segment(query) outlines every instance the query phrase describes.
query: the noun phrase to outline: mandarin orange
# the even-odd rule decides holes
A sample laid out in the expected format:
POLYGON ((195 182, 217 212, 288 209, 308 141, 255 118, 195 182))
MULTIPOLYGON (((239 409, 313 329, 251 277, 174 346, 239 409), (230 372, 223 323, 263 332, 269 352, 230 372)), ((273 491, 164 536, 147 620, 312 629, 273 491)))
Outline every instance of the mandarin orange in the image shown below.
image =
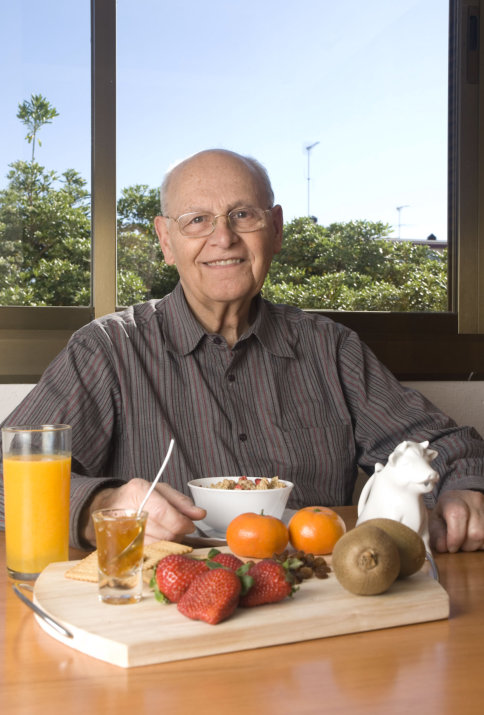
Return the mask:
POLYGON ((342 518, 330 508, 321 506, 309 506, 301 509, 294 514, 289 523, 289 538, 293 547, 306 553, 321 554, 330 554, 339 538, 346 532, 346 527, 342 518))
POLYGON ((248 512, 235 517, 230 523, 226 532, 226 541, 231 551, 236 555, 251 558, 269 558, 284 551, 289 541, 288 527, 278 518, 260 513, 248 512))

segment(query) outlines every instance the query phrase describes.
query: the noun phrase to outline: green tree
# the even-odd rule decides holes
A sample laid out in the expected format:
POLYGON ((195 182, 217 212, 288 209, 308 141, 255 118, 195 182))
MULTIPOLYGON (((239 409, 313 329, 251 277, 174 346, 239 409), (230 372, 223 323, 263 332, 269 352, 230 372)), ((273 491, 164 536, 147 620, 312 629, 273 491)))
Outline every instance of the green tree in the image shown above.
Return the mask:
POLYGON ((153 223, 155 216, 160 213, 158 191, 145 185, 135 185, 123 189, 117 205, 118 217, 117 235, 118 243, 118 304, 123 305, 130 305, 134 303, 164 296, 172 290, 178 281, 178 273, 175 267, 165 264, 153 223))
POLYGON ((336 310, 429 311, 445 311, 447 307, 447 252, 409 243, 400 243, 387 240, 389 226, 379 222, 373 223, 365 221, 332 224, 326 227, 315 224, 308 218, 299 218, 285 225, 283 247, 275 257, 263 290, 264 296, 276 302, 285 302, 304 308, 336 310))
POLYGON ((17 161, 10 165, 7 188, 0 192, 0 233, 2 240, 0 255, 0 305, 87 305, 90 300, 90 202, 85 180, 72 168, 59 175, 54 171, 48 171, 34 160, 35 143, 41 144, 38 135, 40 129, 59 114, 42 95, 32 95, 31 99, 20 104, 17 116, 29 129, 26 139, 32 146, 31 162, 17 161))
POLYGON ((53 119, 59 115, 56 109, 50 104, 46 98, 39 94, 31 96, 30 100, 26 100, 18 105, 18 111, 16 116, 27 126, 28 132, 25 138, 32 147, 31 163, 34 163, 35 143, 37 137, 38 145, 41 146, 41 142, 37 135, 40 128, 44 125, 52 122, 53 119))
POLYGON ((2 238, 2 247, 0 255, 0 305, 88 305, 90 298, 90 202, 85 180, 75 171, 71 169, 60 175, 37 164, 18 161, 13 163, 7 176, 9 182, 7 188, 0 192, 0 234, 2 238))

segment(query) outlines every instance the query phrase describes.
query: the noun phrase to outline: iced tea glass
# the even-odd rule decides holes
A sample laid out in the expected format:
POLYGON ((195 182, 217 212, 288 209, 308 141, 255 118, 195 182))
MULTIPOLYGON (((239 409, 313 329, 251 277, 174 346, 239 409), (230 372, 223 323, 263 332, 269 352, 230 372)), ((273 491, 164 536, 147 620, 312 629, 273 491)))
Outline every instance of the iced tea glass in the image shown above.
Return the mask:
POLYGON ((50 562, 68 561, 70 480, 71 468, 71 429, 69 425, 56 424, 33 426, 6 426, 2 428, 6 548, 7 571, 13 579, 34 580, 50 562))
POLYGON ((131 509, 101 509, 93 512, 92 517, 94 524, 98 557, 98 575, 99 599, 106 603, 119 605, 137 603, 142 599, 143 586, 142 575, 143 551, 145 528, 148 515, 147 511, 138 512, 131 509))

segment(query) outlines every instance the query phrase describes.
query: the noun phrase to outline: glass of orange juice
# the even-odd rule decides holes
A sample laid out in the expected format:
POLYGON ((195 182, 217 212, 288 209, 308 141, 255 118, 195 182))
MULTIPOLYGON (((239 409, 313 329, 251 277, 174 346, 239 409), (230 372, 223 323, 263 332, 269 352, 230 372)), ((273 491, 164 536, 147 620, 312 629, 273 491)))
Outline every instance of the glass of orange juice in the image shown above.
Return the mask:
POLYGON ((71 456, 71 426, 62 424, 33 426, 6 426, 2 427, 6 550, 7 571, 12 578, 25 580, 34 579, 51 562, 68 560, 71 456))

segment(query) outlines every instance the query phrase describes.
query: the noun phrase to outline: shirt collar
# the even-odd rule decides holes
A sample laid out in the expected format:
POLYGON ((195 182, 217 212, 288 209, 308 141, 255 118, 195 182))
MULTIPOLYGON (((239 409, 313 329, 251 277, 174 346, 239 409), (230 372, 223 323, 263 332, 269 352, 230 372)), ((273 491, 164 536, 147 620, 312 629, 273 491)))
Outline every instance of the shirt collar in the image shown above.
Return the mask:
POLYGON ((282 319, 282 314, 275 311, 275 306, 258 295, 255 299, 256 303, 255 308, 257 311, 256 318, 247 334, 253 333, 257 338, 263 347, 275 356, 286 358, 295 358, 294 348, 297 340, 296 334, 289 330, 287 321, 282 319))
MULTIPOLYGON (((162 326, 168 350, 182 355, 186 355, 193 351, 207 334, 193 314, 187 302, 180 281, 165 301, 161 301, 166 307, 167 322, 162 326)), ((262 298, 259 294, 255 299, 254 309, 256 313, 256 318, 246 333, 239 339, 238 344, 254 335, 265 349, 278 357, 295 358, 294 347, 296 339, 293 333, 289 331, 286 322, 280 319, 279 315, 273 314, 272 304, 262 298)))
POLYGON ((187 302, 180 282, 178 282, 173 291, 169 294, 165 300, 160 301, 160 305, 164 303, 167 319, 163 326, 163 331, 165 336, 167 348, 172 352, 184 355, 188 354, 194 350, 206 333, 194 316, 187 302))

